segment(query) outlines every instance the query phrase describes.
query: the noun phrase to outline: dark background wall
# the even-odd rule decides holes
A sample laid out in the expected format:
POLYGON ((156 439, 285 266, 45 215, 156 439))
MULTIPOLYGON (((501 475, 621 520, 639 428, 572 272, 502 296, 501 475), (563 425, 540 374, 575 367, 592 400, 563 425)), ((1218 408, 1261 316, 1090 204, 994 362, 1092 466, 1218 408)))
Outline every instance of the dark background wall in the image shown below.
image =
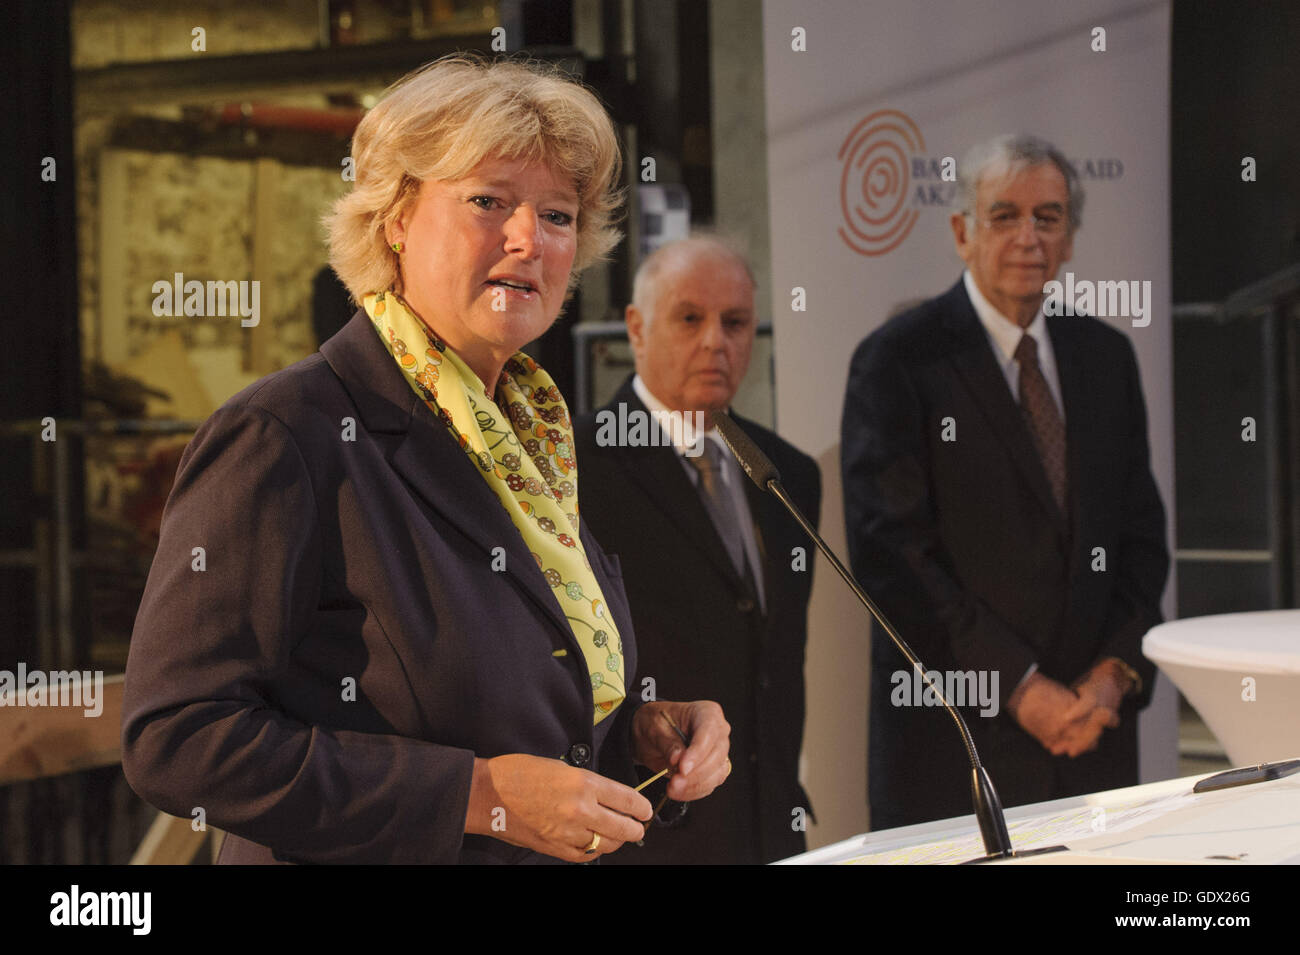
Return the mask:
MULTIPOLYGON (((0 113, 0 243, 6 302, 0 310, 0 379, 3 383, 3 421, 79 416, 81 405, 72 113, 72 80, 68 10, 63 3, 40 0, 10 0, 0 10, 0 57, 6 72, 5 108, 0 113), (43 157, 54 157, 57 180, 48 183, 41 178, 43 157)), ((45 504, 32 493, 33 456, 31 440, 7 435, 0 439, 0 528, 0 549, 33 547, 33 515, 45 504)), ((0 629, 0 668, 32 657, 34 620, 31 596, 36 581, 31 568, 0 569, 0 603, 7 621, 0 629)))
POLYGON ((1264 2, 1176 0, 1173 7, 1172 44, 1171 170, 1174 302, 1219 301, 1236 289, 1300 260, 1300 54, 1300 3, 1264 2), (1256 182, 1241 182, 1242 157, 1257 159, 1256 182))
POLYGON ((1300 4, 1177 0, 1173 6, 1171 156, 1173 298, 1176 304, 1222 303, 1244 288, 1293 271, 1247 306, 1184 311, 1176 317, 1174 331, 1175 470, 1179 616, 1296 606, 1297 586, 1297 482, 1300 478, 1300 269, 1300 58, 1300 4), (1242 181, 1243 157, 1255 158, 1255 182, 1242 181), (1256 440, 1243 440, 1243 419, 1255 420, 1256 440))

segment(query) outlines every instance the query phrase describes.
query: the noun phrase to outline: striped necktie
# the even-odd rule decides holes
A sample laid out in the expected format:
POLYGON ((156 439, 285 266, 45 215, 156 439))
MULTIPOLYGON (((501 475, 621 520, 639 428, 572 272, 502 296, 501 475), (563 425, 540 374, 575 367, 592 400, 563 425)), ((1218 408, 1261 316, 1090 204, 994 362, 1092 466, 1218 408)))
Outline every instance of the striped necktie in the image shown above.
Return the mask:
POLYGON ((1061 416, 1038 363, 1036 340, 1027 332, 1022 335, 1014 356, 1019 366, 1019 397, 1021 409, 1033 438, 1056 502, 1062 515, 1066 516, 1067 477, 1065 432, 1061 416))

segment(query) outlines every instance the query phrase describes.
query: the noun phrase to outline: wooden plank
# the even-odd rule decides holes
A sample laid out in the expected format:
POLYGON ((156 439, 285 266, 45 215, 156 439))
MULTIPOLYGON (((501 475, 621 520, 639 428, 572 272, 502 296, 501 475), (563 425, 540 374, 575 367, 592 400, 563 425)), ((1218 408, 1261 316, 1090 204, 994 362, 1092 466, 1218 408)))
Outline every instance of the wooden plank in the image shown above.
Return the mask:
POLYGON ((186 865, 191 863, 201 848, 208 833, 204 831, 194 831, 190 819, 175 817, 160 811, 130 861, 130 865, 186 865))
MULTIPOLYGON (((324 90, 349 91, 374 87, 382 89, 410 71, 450 52, 475 52, 494 57, 490 32, 476 34, 425 38, 319 49, 289 50, 228 55, 204 54, 183 59, 129 63, 75 71, 76 99, 78 111, 126 113, 127 107, 160 103, 237 101, 298 93, 319 94, 324 90)), ((528 51, 533 58, 555 63, 580 79, 586 70, 582 51, 568 47, 532 46, 528 51)))
POLYGON ((102 710, 95 716, 86 715, 84 706, 17 706, 11 697, 0 708, 0 785, 52 776, 120 763, 123 684, 124 675, 104 677, 97 702, 102 702, 102 710))
POLYGON ((254 162, 254 177, 252 247, 252 273, 250 279, 259 282, 260 292, 258 325, 241 328, 246 344, 244 369, 261 377, 275 370, 270 363, 270 344, 273 332, 276 299, 274 240, 279 218, 280 165, 273 160, 264 158, 254 162))
POLYGON ((99 297, 98 308, 90 319, 93 327, 82 329, 83 341, 89 341, 89 357, 114 367, 126 361, 129 356, 128 314, 126 284, 128 275, 127 254, 130 247, 127 230, 130 217, 127 212, 128 193, 127 158, 121 150, 105 149, 100 155, 99 163, 98 262, 99 297))

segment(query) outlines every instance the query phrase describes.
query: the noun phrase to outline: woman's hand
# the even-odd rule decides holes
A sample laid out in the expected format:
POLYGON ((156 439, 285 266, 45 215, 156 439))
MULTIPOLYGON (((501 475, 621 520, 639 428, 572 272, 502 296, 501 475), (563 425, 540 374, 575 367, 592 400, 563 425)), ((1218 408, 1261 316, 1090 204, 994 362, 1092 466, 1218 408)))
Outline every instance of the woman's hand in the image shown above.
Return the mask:
POLYGON ((645 704, 636 713, 633 724, 633 745, 637 762, 656 772, 671 767, 673 771, 667 790, 668 798, 682 802, 696 800, 708 795, 727 778, 732 768, 728 758, 730 728, 719 705, 711 701, 679 702, 658 701, 645 704), (686 746, 673 727, 674 723, 690 743, 686 746))
POLYGON ((645 825, 653 815, 650 803, 633 789, 615 781, 557 760, 523 754, 511 754, 489 759, 475 758, 465 832, 486 835, 570 862, 586 862, 645 836, 645 825), (596 837, 594 850, 586 851, 596 837))

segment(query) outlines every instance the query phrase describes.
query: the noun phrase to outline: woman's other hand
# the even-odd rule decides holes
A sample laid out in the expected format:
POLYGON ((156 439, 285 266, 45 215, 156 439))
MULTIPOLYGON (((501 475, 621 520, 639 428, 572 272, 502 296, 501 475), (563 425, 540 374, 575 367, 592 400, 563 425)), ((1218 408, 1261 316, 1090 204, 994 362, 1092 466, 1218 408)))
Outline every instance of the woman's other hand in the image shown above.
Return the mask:
POLYGON ((710 701, 681 702, 657 701, 648 703, 638 709, 633 721, 633 744, 637 761, 651 770, 673 769, 666 793, 670 799, 683 802, 699 799, 708 795, 727 778, 732 768, 728 757, 730 726, 717 703, 710 701), (690 745, 683 743, 681 736, 685 736, 690 745))
POLYGON ((644 837, 645 825, 653 815, 650 803, 632 788, 592 772, 569 765, 559 760, 523 754, 511 754, 489 759, 475 758, 465 832, 486 835, 570 862, 586 862, 644 837))

